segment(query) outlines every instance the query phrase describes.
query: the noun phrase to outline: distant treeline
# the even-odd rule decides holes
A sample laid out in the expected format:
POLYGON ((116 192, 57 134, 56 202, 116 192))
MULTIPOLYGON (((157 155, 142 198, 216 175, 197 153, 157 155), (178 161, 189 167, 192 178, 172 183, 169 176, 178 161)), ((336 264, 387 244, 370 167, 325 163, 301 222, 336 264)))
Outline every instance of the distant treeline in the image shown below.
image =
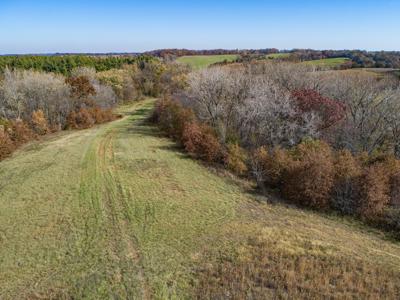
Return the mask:
POLYGON ((91 67, 96 69, 96 71, 106 71, 112 69, 118 69, 125 65, 130 65, 142 62, 148 62, 154 58, 145 55, 136 57, 130 56, 119 56, 98 57, 83 55, 48 56, 38 56, 30 55, 28 56, 0 56, 0 71, 3 71, 7 67, 11 69, 22 69, 26 70, 31 69, 39 71, 52 72, 62 74, 66 76, 70 75, 72 70, 78 67, 91 67))
POLYGON ((158 57, 165 58, 186 56, 193 55, 219 55, 236 54, 246 58, 247 61, 252 56, 256 59, 260 59, 262 55, 278 53, 288 53, 289 56, 280 58, 281 60, 296 61, 306 61, 323 59, 328 58, 348 58, 349 62, 343 67, 348 68, 358 68, 362 67, 369 68, 400 68, 400 52, 392 51, 376 51, 374 52, 358 50, 325 50, 297 49, 281 51, 275 48, 269 48, 265 49, 229 50, 225 49, 203 50, 173 49, 163 49, 146 52, 145 54, 158 57))
POLYGON ((272 48, 270 49, 264 49, 242 50, 237 50, 239 49, 233 50, 222 49, 204 50, 199 50, 177 49, 162 49, 150 51, 145 53, 145 54, 163 58, 172 57, 177 57, 195 55, 223 55, 238 54, 236 55, 248 53, 257 54, 266 54, 279 53, 279 49, 272 48))
POLYGON ((327 50, 295 49, 288 51, 281 51, 275 48, 265 48, 267 49, 229 50, 225 49, 203 50, 173 49, 163 49, 146 52, 142 55, 138 56, 126 55, 106 55, 102 56, 90 55, 30 55, 0 56, 0 71, 2 71, 7 67, 11 69, 31 69, 41 71, 58 73, 66 76, 70 75, 71 71, 78 67, 90 67, 95 68, 97 72, 106 71, 112 69, 119 69, 124 65, 130 65, 142 62, 149 62, 157 57, 165 59, 173 59, 177 57, 192 55, 220 55, 235 54, 240 56, 239 61, 248 61, 260 59, 264 59, 266 54, 285 53, 290 54, 279 59, 294 62, 316 60, 328 58, 347 58, 350 60, 340 67, 347 68, 387 68, 400 69, 400 51, 379 51, 373 52, 358 50, 327 50))
POLYGON ((322 51, 307 49, 295 49, 289 52, 292 54, 286 59, 293 61, 303 61, 316 60, 328 58, 337 58, 342 57, 350 59, 349 64, 348 62, 349 67, 353 67, 378 68, 400 68, 400 51, 373 51, 373 52, 358 50, 326 50, 322 51))

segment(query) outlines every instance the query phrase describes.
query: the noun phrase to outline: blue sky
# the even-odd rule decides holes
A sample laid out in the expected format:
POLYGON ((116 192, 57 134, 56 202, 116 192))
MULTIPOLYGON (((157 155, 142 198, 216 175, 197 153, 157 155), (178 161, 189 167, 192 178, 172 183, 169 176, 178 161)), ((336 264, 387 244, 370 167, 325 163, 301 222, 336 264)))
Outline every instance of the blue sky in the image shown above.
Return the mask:
POLYGON ((186 1, 174 0, 170 1, 86 0, 45 0, 24 0, 0 0, 0 54, 13 53, 86 52, 132 52, 163 48, 179 48, 202 49, 225 48, 234 49, 275 47, 282 49, 302 48, 335 49, 400 50, 400 1, 390 0, 346 0, 318 1, 314 0, 294 1, 265 0, 221 1, 186 1))

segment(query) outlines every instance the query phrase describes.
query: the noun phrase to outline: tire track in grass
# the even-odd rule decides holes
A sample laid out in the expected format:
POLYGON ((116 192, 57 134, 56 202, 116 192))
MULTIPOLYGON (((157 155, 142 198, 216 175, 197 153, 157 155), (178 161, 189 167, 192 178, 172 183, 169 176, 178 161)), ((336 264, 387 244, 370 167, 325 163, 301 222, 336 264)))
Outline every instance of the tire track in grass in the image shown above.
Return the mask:
POLYGON ((141 261, 141 256, 137 246, 137 240, 134 234, 129 212, 130 210, 129 205, 127 201, 128 197, 123 188, 119 179, 115 165, 113 143, 117 130, 115 128, 107 132, 100 142, 97 151, 97 157, 103 185, 103 195, 102 200, 104 205, 106 216, 110 225, 109 232, 112 254, 117 262, 117 275, 123 284, 127 298, 132 299, 150 299, 152 295, 148 286, 141 261))
POLYGON ((128 252, 128 256, 132 261, 136 263, 137 274, 142 287, 141 299, 151 299, 151 292, 146 278, 144 269, 142 261, 142 257, 138 249, 138 242, 137 238, 134 234, 134 228, 132 222, 131 212, 131 208, 127 200, 131 199, 131 194, 125 192, 116 167, 115 162, 115 158, 113 149, 113 139, 110 146, 110 154, 109 175, 114 178, 115 185, 118 197, 117 196, 119 208, 123 212, 122 225, 122 232, 126 245, 128 252))

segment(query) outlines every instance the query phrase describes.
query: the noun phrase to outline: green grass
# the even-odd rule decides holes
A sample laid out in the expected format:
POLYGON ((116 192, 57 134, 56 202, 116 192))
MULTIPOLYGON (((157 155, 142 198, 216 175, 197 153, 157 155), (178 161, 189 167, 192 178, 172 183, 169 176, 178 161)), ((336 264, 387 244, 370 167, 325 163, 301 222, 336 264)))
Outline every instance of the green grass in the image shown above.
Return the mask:
POLYGON ((290 53, 275 53, 271 54, 268 54, 266 57, 269 59, 273 59, 286 58, 290 56, 290 53))
POLYGON ((324 59, 308 61, 304 62, 304 64, 316 66, 321 67, 336 67, 341 65, 345 63, 350 59, 347 58, 326 58, 328 59, 324 59))
MULTIPOLYGON (((279 257, 290 257, 295 260, 304 257, 330 262, 345 258, 357 262, 357 266, 374 265, 383 273, 400 270, 400 244, 385 239, 383 234, 362 226, 357 222, 301 210, 281 204, 269 204, 266 198, 250 194, 253 189, 251 183, 237 181, 227 176, 220 176, 183 154, 171 140, 160 137, 158 130, 144 122, 154 104, 154 100, 147 100, 121 109, 126 118, 88 130, 61 133, 46 140, 28 145, 0 164, 0 299, 65 298, 82 299, 180 299, 191 298, 198 281, 203 285, 201 271, 206 253, 217 259, 217 253, 246 253, 241 250, 251 238, 262 239, 267 245, 262 252, 273 250, 278 254, 268 266, 279 264, 279 257)), ((361 269, 351 267, 345 272, 356 273, 370 280, 382 280, 361 269)), ((392 281, 399 286, 398 275, 392 281)))
POLYGON ((238 56, 236 55, 199 55, 195 56, 186 56, 180 57, 176 60, 179 62, 190 65, 194 70, 198 70, 204 68, 205 68, 213 64, 226 61, 230 62, 235 60, 238 56))

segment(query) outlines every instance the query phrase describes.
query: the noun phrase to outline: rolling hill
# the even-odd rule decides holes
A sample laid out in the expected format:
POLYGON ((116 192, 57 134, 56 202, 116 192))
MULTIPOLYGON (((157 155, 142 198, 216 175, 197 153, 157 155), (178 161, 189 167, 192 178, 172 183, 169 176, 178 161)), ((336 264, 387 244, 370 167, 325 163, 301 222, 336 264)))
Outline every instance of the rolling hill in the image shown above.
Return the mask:
POLYGON ((179 62, 190 65, 194 70, 196 70, 204 68, 216 63, 227 61, 229 62, 234 61, 237 57, 237 55, 195 55, 193 56, 186 56, 180 57, 176 60, 179 62))
POLYGON ((162 137, 157 129, 145 121, 154 106, 154 100, 148 100, 120 109, 125 116, 120 120, 90 129, 56 134, 43 141, 27 145, 0 164, 0 299, 137 299, 280 298, 395 298, 400 290, 400 244, 390 240, 383 234, 350 219, 303 210, 288 205, 273 196, 262 197, 254 193, 253 184, 206 166, 189 158, 170 140, 162 137))

